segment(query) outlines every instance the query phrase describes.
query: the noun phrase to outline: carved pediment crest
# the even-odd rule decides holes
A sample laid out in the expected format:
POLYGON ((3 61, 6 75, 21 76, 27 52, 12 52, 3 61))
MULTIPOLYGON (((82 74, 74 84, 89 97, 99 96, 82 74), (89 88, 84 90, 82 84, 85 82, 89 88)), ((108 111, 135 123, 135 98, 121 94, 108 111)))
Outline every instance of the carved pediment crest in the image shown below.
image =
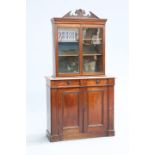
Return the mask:
POLYGON ((76 12, 70 11, 62 17, 65 18, 95 18, 99 19, 95 14, 90 11, 88 12, 90 13, 86 14, 85 10, 79 9, 78 10, 74 11, 76 12))

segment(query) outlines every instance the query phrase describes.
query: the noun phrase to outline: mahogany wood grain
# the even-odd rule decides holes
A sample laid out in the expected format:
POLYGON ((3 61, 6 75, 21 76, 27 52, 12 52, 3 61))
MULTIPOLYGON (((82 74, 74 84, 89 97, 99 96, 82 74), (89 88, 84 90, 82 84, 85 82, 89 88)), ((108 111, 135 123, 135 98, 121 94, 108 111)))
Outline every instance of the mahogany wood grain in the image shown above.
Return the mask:
POLYGON ((47 77, 47 102, 48 112, 47 116, 48 118, 47 135, 50 141, 57 141, 71 139, 87 138, 96 137, 110 136, 114 135, 114 83, 115 78, 102 78, 96 77, 96 79, 88 79, 82 78, 75 80, 76 79, 64 80, 52 80, 47 77), (70 81, 70 86, 67 85, 67 81, 70 81))

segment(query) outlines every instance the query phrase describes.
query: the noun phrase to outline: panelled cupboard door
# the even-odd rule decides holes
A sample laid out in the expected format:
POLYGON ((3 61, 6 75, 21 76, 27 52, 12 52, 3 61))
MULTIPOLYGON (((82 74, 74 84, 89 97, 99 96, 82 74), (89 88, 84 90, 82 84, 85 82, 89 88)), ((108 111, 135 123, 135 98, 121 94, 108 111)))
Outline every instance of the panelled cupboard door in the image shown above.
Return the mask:
POLYGON ((84 126, 85 124, 84 128, 85 132, 89 133, 90 134, 103 134, 103 136, 106 132, 107 126, 107 118, 108 102, 108 98, 107 87, 89 87, 91 88, 87 88, 86 93, 86 108, 84 116, 84 122, 85 120, 84 126))
POLYGON ((58 103, 59 111, 58 109, 59 117, 59 133, 60 139, 69 139, 72 137, 80 137, 85 134, 94 135, 106 135, 108 119, 108 111, 107 113, 108 107, 108 87, 91 87, 87 88, 81 88, 83 89, 77 88, 69 88, 59 89, 58 92, 58 103))
POLYGON ((63 88, 65 89, 59 89, 58 91, 59 95, 59 129, 59 133, 62 137, 60 138, 68 138, 74 135, 78 135, 82 130, 82 107, 81 103, 82 95, 79 88, 69 88, 71 89, 65 88, 67 89, 63 88))

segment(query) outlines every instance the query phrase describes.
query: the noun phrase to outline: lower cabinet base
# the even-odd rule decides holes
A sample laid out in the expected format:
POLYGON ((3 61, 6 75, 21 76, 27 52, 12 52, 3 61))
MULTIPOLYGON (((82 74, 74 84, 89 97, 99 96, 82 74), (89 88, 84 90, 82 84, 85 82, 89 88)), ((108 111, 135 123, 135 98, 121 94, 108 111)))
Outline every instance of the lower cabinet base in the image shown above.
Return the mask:
POLYGON ((73 139, 92 138, 99 137, 114 136, 115 132, 114 131, 114 87, 115 79, 111 77, 99 76, 98 77, 84 78, 82 77, 78 79, 78 77, 73 79, 68 78, 62 79, 64 78, 58 79, 60 78, 47 79, 47 137, 51 142, 58 141, 73 139))
POLYGON ((86 133, 76 134, 64 136, 62 135, 51 135, 47 129, 47 138, 48 138, 50 142, 54 142, 66 140, 70 140, 81 139, 91 138, 102 137, 114 136, 115 135, 115 131, 114 130, 110 130, 108 131, 104 134, 90 134, 86 133))

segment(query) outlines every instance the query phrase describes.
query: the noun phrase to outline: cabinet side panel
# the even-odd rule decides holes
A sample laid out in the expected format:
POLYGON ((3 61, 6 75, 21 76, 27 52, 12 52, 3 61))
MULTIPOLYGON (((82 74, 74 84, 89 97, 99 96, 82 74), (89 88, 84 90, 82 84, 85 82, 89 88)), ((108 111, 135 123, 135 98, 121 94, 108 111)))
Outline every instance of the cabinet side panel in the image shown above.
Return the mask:
POLYGON ((108 129, 109 135, 113 135, 114 133, 114 86, 110 86, 108 89, 108 94, 109 92, 108 96, 109 94, 109 98, 108 101, 109 99, 108 108, 108 129))
POLYGON ((105 25, 104 24, 103 31, 103 73, 105 76, 105 67, 106 69, 105 64, 105 48, 106 50, 105 45, 105 33, 106 33, 105 29, 105 25))
POLYGON ((52 135, 58 135, 59 134, 58 129, 58 98, 57 94, 58 96, 57 89, 50 89, 51 101, 51 127, 52 135))
POLYGON ((55 78, 56 74, 56 33, 55 26, 56 25, 52 24, 52 35, 53 33, 52 38, 53 42, 51 43, 53 44, 52 49, 52 59, 53 63, 51 64, 53 65, 52 68, 52 72, 53 70, 52 74, 55 78))
POLYGON ((50 88, 47 84, 46 86, 46 93, 47 97, 46 95, 47 99, 46 97, 47 105, 47 129, 50 134, 51 132, 51 111, 50 98, 50 88))

